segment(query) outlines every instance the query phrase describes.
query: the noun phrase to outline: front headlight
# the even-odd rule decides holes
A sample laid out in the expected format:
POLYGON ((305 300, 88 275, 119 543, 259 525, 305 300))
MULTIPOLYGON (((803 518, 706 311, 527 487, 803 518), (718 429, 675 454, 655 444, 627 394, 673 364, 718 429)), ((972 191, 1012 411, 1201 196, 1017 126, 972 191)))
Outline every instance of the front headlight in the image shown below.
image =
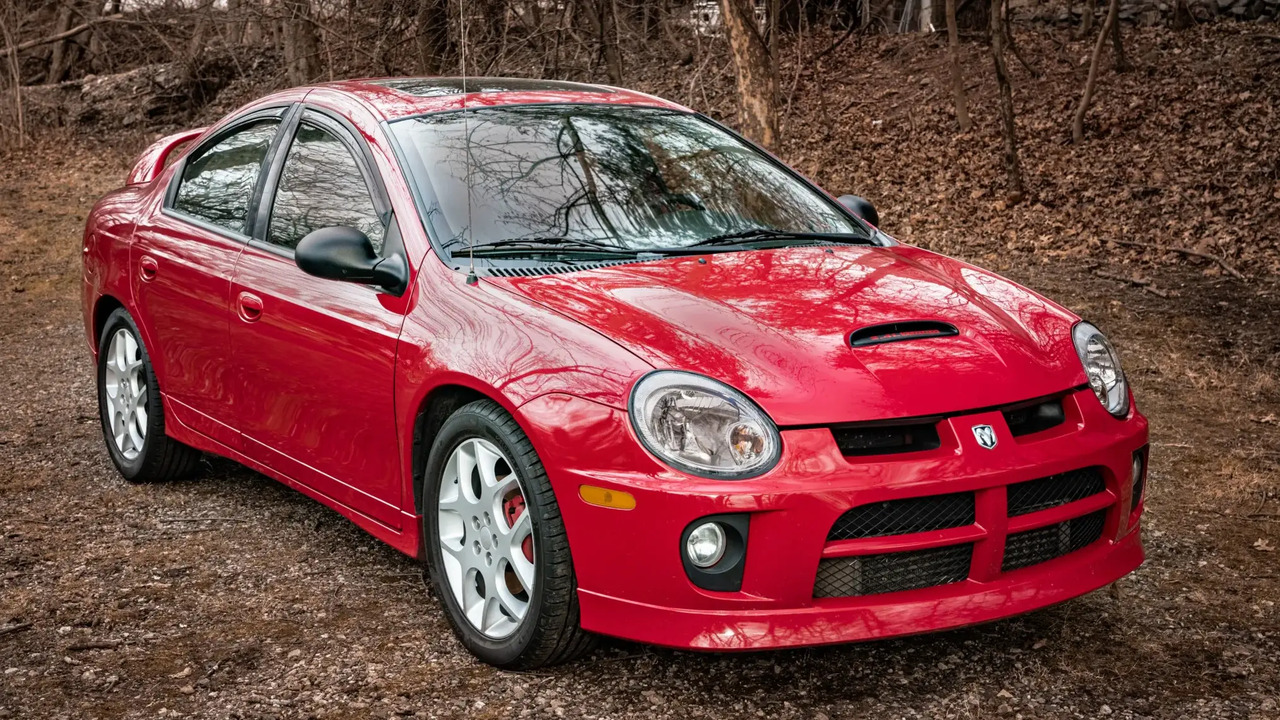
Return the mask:
POLYGON ((1072 334, 1075 348, 1088 378, 1088 383, 1102 405, 1114 416, 1120 418, 1127 416, 1129 409, 1129 394, 1126 380, 1120 365, 1118 354, 1102 332, 1088 322, 1080 322, 1074 326, 1072 334))
POLYGON ((780 452, 780 437, 772 421, 746 396, 724 384, 697 374, 675 371, 657 371, 644 376, 633 388, 630 401, 630 417, 639 437, 648 450, 672 466, 699 476, 718 479, 738 479, 762 474, 776 465, 780 452))

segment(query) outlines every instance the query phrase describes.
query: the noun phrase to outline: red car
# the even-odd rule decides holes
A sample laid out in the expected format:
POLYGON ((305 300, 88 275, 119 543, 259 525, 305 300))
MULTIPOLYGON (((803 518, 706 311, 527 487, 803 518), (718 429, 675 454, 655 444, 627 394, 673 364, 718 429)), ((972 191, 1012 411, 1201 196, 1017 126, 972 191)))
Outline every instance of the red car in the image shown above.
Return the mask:
POLYGON ((232 458, 334 508, 378 538, 426 562, 438 598, 464 646, 490 664, 526 669, 578 656, 596 633, 680 648, 742 650, 836 643, 940 630, 1024 613, 1111 584, 1144 561, 1139 535, 1148 437, 1111 344, 1097 328, 1027 289, 970 265, 896 242, 881 231, 871 205, 851 195, 835 200, 772 156, 705 117, 652 96, 603 86, 503 79, 393 79, 342 82, 281 92, 253 103, 211 127, 164 138, 145 152, 123 186, 97 203, 84 231, 83 313, 97 367, 101 416, 109 454, 126 480, 157 482, 191 472, 200 451, 232 458))

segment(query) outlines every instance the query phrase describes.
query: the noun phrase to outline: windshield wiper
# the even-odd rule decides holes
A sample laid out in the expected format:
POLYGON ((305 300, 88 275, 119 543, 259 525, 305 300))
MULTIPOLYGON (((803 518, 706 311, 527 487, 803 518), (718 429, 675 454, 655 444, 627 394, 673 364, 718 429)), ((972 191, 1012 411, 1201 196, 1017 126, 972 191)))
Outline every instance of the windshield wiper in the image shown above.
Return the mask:
POLYGON ((532 237, 530 238, 512 238, 485 243, 469 247, 457 248, 450 252, 454 257, 465 256, 469 254, 479 257, 550 254, 599 255, 615 255, 634 256, 642 252, 594 241, 563 237, 532 237))
POLYGON ((753 246, 777 242, 788 243, 794 241, 808 241, 876 245, 875 240, 870 236, 858 234, 784 231, 764 228, 754 228, 712 236, 685 247, 707 247, 737 245, 749 245, 753 246))

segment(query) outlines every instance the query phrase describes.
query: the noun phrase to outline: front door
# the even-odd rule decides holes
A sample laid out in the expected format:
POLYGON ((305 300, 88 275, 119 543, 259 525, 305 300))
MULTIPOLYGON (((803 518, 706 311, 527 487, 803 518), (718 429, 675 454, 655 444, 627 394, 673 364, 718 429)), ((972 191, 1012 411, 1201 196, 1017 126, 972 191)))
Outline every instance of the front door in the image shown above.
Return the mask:
POLYGON ((239 448, 239 435, 233 427, 229 331, 230 286, 236 260, 249 240, 253 201, 267 157, 280 124, 281 109, 256 112, 196 149, 176 171, 164 197, 157 199, 158 210, 146 216, 136 228, 130 261, 135 300, 148 326, 145 330, 166 402, 166 409, 176 421, 231 448, 239 448))
POLYGON ((386 526, 399 529, 402 482, 393 385, 398 337, 411 296, 397 297, 371 286, 316 278, 301 271, 293 260, 293 248, 311 231, 330 226, 348 226, 364 231, 381 253, 393 219, 369 189, 377 186, 358 140, 338 122, 308 111, 298 123, 276 180, 271 179, 262 203, 267 223, 239 257, 232 284, 231 346, 235 373, 238 419, 246 454, 298 482, 386 526))

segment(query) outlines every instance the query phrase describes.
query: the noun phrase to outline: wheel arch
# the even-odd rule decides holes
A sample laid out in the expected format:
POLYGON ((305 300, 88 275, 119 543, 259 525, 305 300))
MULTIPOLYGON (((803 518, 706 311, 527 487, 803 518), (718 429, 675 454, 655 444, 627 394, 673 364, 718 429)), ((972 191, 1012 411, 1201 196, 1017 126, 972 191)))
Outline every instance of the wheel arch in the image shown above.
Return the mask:
POLYGON ((411 479, 415 515, 422 515, 422 483, 430 450, 443 424, 459 408, 479 400, 492 400, 511 412, 511 406, 492 391, 480 390, 477 386, 454 381, 438 385, 430 390, 419 403, 414 416, 412 439, 412 470, 411 479))
POLYGON ((92 327, 95 352, 104 332, 107 320, 116 309, 127 309, 123 302, 111 294, 102 294, 95 302, 92 317, 92 327))

